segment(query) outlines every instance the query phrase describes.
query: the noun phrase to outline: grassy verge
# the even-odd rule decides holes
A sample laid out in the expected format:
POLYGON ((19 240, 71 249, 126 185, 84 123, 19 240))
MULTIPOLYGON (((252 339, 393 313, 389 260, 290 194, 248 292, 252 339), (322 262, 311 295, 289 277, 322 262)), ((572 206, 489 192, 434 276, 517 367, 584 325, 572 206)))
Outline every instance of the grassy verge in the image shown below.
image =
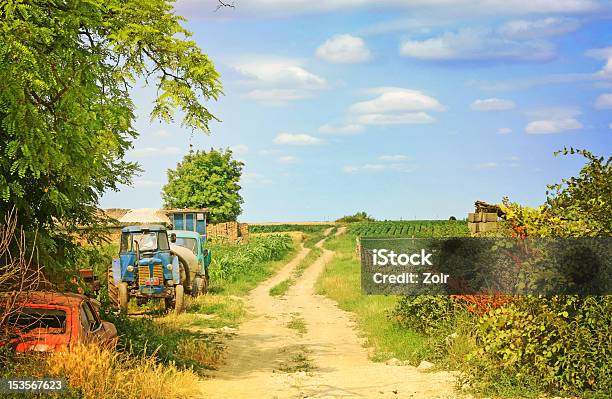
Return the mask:
POLYGON ((366 337, 367 345, 373 349, 372 359, 378 361, 386 360, 394 357, 415 364, 421 360, 429 357, 433 353, 427 337, 401 327, 391 321, 389 315, 397 303, 397 298, 388 296, 366 296, 361 294, 360 275, 360 266, 355 250, 355 235, 342 235, 328 239, 326 243, 327 248, 336 251, 336 255, 319 278, 316 285, 316 293, 323 294, 336 301, 340 308, 353 313, 360 331, 366 337))
POLYGON ((281 296, 285 294, 293 283, 292 279, 289 278, 282 281, 273 287, 269 290, 269 294, 272 296, 281 296))

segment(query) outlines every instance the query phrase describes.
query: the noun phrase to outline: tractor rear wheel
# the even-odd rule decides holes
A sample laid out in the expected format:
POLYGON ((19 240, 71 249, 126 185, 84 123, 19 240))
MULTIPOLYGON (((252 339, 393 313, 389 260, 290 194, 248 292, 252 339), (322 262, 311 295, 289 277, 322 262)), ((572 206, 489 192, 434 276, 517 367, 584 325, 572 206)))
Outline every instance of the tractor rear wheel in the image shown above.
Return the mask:
POLYGON ((197 276, 194 280, 192 286, 191 294, 194 298, 195 297, 206 294, 208 286, 206 277, 197 276))
POLYGON ((107 293, 110 304, 115 308, 119 308, 119 294, 118 287, 115 285, 112 270, 109 266, 107 276, 107 293))
POLYGON ((185 294, 183 285, 176 285, 175 288, 175 296, 174 300, 175 310, 176 313, 180 313, 183 311, 185 294))
POLYGON ((128 286, 126 282, 123 282, 118 285, 118 287, 119 309, 121 313, 127 314, 128 312, 128 303, 129 297, 128 290, 128 286))

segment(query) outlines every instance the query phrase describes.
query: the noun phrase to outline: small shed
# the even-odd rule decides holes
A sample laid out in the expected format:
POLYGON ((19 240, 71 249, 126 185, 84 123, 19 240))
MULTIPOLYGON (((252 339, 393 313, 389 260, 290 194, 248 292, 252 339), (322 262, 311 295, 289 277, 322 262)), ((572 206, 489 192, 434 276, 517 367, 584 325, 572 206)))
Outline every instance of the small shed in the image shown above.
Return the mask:
POLYGON ((207 217, 209 210, 206 208, 191 208, 187 209, 166 209, 162 210, 168 218, 173 229, 178 230, 194 231, 203 235, 206 233, 207 217))

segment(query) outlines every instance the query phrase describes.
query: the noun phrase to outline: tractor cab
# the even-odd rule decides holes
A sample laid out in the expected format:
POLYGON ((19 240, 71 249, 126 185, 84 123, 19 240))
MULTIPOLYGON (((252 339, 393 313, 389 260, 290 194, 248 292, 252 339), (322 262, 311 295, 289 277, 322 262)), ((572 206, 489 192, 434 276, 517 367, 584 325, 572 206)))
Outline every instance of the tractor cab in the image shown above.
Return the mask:
POLYGON ((193 259, 189 264, 189 268, 192 274, 191 279, 191 293, 194 297, 208 292, 209 276, 208 269, 211 262, 212 254, 206 245, 206 234, 208 209, 172 209, 166 211, 174 229, 169 231, 171 249, 181 255, 183 248, 189 251, 189 255, 185 254, 184 259, 193 259))

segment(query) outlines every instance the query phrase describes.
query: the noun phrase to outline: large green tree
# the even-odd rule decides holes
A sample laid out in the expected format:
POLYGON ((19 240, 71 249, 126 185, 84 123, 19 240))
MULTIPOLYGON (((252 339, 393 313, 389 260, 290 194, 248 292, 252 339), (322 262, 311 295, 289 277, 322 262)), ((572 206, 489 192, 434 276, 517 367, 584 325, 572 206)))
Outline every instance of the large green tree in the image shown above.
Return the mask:
POLYGON ((175 208, 210 208, 209 220, 213 223, 234 221, 241 212, 241 206, 243 200, 239 192, 241 188, 239 184, 244 163, 233 159, 231 150, 219 150, 212 149, 208 151, 198 151, 187 154, 174 170, 168 170, 168 182, 163 188, 163 196, 166 207, 175 208))
POLYGON ((44 241, 44 231, 53 244, 57 223, 68 229, 94 223, 99 196, 105 191, 117 189, 118 184, 129 182, 138 165, 124 161, 124 155, 137 135, 133 126, 135 117, 130 91, 133 85, 145 82, 157 88, 150 117, 170 122, 176 109, 182 113, 184 126, 205 132, 209 132, 209 122, 215 118, 205 105, 206 100, 215 99, 221 94, 219 76, 212 62, 189 37, 190 33, 181 26, 182 18, 174 14, 172 2, 164 0, 2 0, 0 4, 0 216, 13 207, 19 211, 19 223, 28 231, 39 230, 39 242, 44 241))

